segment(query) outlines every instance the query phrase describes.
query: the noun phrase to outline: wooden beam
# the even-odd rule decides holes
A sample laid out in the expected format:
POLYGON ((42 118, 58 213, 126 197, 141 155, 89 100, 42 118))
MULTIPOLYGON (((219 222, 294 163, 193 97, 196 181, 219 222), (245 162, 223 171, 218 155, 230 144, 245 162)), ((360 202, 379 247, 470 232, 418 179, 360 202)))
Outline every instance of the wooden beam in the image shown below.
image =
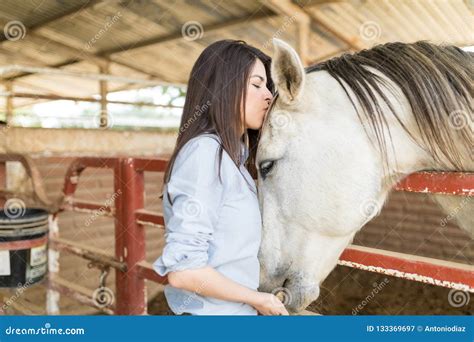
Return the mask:
MULTIPOLYGON (((77 58, 73 58, 62 62, 51 65, 44 66, 47 67, 52 68, 56 68, 58 69, 64 66, 74 64, 81 61, 81 59, 77 58)), ((22 72, 15 76, 4 78, 5 81, 13 81, 18 79, 21 78, 35 74, 36 73, 30 72, 22 72)))
POLYGON ((297 40, 296 38, 297 45, 296 49, 302 61, 304 66, 306 66, 309 60, 308 52, 309 48, 309 41, 311 30, 310 23, 311 25, 311 19, 307 13, 303 11, 300 7, 296 5, 289 0, 266 0, 261 3, 277 13, 282 14, 296 21, 297 25, 297 40))
MULTIPOLYGON (((120 46, 102 51, 97 54, 100 56, 109 56, 118 53, 125 52, 136 49, 146 47, 153 45, 172 41, 182 39, 183 35, 181 29, 171 34, 166 36, 154 37, 149 39, 138 42, 120 46)), ((275 14, 267 11, 261 11, 251 16, 242 17, 225 21, 220 23, 203 26, 203 32, 208 33, 217 31, 223 29, 227 29, 231 27, 275 16, 275 14)))
MULTIPOLYGON (((90 59, 96 64, 100 65, 114 63, 138 72, 151 76, 150 79, 156 78, 171 83, 167 78, 162 75, 155 74, 125 62, 117 61, 112 61, 108 58, 94 55, 83 50, 75 48, 57 39, 38 32, 39 29, 55 22, 69 18, 71 19, 80 12, 103 1, 104 0, 92 0, 87 3, 69 10, 58 15, 49 18, 26 28, 27 34, 31 37, 46 39, 53 42, 58 46, 78 55, 57 67, 61 67, 76 63, 84 59, 90 59)), ((30 75, 32 73, 25 73, 9 78, 10 80, 30 75)), ((2 34, 0 37, 0 44, 8 39, 2 34)))
MULTIPOLYGON (((96 64, 109 63, 113 63, 130 69, 145 74, 144 79, 160 81, 164 79, 162 76, 155 73, 150 73, 150 72, 135 66, 108 58, 91 56, 90 58, 94 58, 96 60, 96 64)), ((52 65, 48 65, 28 64, 37 67, 42 67, 59 68, 80 62, 84 59, 79 58, 80 53, 77 49, 77 56, 74 57, 62 62, 52 65)), ((27 76, 34 75, 34 73, 28 72, 21 72, 16 75, 5 78, 5 80, 16 80, 27 76)), ((29 57, 21 54, 21 51, 17 51, 12 54, 10 50, 8 53, 14 57, 16 56, 29 57)), ((72 47, 70 47, 62 43, 57 43, 62 45, 63 49, 75 49, 72 47)), ((170 83, 177 83, 175 82, 167 82, 170 83)), ((49 39, 48 37, 43 39, 49 39)), ((34 86, 28 85, 32 87, 34 86)))
POLYGON ((314 23, 319 26, 340 41, 347 45, 349 50, 353 50, 357 51, 364 48, 363 44, 357 41, 353 41, 336 31, 332 26, 327 24, 322 15, 315 13, 317 10, 307 8, 309 7, 328 2, 337 2, 335 1, 307 1, 301 0, 294 3, 289 0, 270 0, 266 1, 262 0, 263 4, 276 13, 284 14, 291 17, 294 17, 298 24, 298 29, 297 50, 300 56, 304 56, 305 60, 302 59, 307 66, 312 64, 309 60, 309 55, 308 51, 309 47, 308 39, 311 32, 311 23, 314 23))
POLYGON ((308 24, 311 20, 308 14, 304 12, 301 8, 293 3, 289 0, 262 0, 261 3, 276 13, 285 15, 294 18, 295 21, 308 24))
POLYGON ((108 65, 112 63, 119 65, 140 73, 151 76, 150 79, 154 79, 163 81, 169 83, 175 83, 164 75, 154 72, 150 72, 129 63, 112 59, 107 56, 103 56, 99 54, 90 53, 83 49, 78 49, 70 45, 60 41, 59 39, 50 37, 51 36, 37 35, 45 39, 52 40, 56 44, 61 46, 62 48, 67 49, 76 54, 79 59, 89 59, 99 66, 108 65))
POLYGON ((68 69, 61 69, 46 67, 36 67, 25 65, 10 65, 6 66, 0 66, 0 77, 6 74, 23 71, 38 74, 56 75, 76 77, 80 78, 94 80, 104 80, 117 83, 125 83, 140 84, 144 86, 156 86, 162 84, 163 82, 156 80, 151 80, 140 78, 134 78, 123 76, 119 76, 108 74, 93 73, 80 71, 75 71, 68 69))
MULTIPOLYGON (((100 100, 100 105, 101 109, 100 114, 100 126, 101 128, 108 127, 109 123, 108 111, 107 108, 108 107, 107 100, 108 89, 106 80, 100 80, 99 82, 100 100)), ((100 66, 100 73, 103 74, 109 74, 109 64, 105 64, 100 66)))
POLYGON ((313 65, 318 63, 332 58, 340 55, 346 52, 348 52, 351 50, 347 50, 343 49, 338 51, 329 53, 322 56, 316 59, 309 62, 309 66, 313 65))
POLYGON ((293 1, 299 6, 301 7, 304 6, 312 6, 325 4, 330 3, 336 3, 347 2, 347 0, 297 0, 293 1))
MULTIPOLYGON (((11 157, 13 153, 18 153, 36 156, 41 156, 49 153, 61 156, 82 155, 96 156, 101 155, 106 156, 129 155, 144 157, 152 157, 165 154, 168 159, 176 140, 177 128, 157 127, 147 129, 125 130, 105 130, 74 128, 61 129, 31 128, 17 127, 13 126, 3 131, 4 138, 0 139, 0 156, 5 155, 11 157), (74 140, 74 144, 67 143, 74 140)), ((89 121, 91 116, 86 116, 89 121)))
POLYGON ((366 47, 357 39, 350 39, 344 35, 340 33, 331 25, 327 23, 327 19, 325 18, 323 13, 316 9, 308 9, 302 8, 310 16, 314 23, 321 27, 326 31, 336 38, 341 41, 351 49, 357 51, 364 49, 366 47))
MULTIPOLYGON (((27 35, 45 26, 64 19, 68 18, 72 19, 73 16, 77 15, 77 13, 82 11, 103 1, 101 0, 92 0, 88 2, 79 6, 74 7, 66 10, 66 11, 44 19, 38 22, 33 25, 26 27, 27 35)), ((0 35, 0 44, 7 40, 8 40, 3 31, 0 35)))
MULTIPOLYGON (((109 49, 101 51, 95 54, 86 53, 86 52, 69 46, 70 50, 75 49, 78 56, 51 67, 61 68, 60 67, 74 64, 82 60, 89 55, 92 60, 101 60, 105 62, 114 63, 151 76, 170 83, 176 83, 171 80, 169 81, 163 76, 140 68, 134 65, 116 60, 110 56, 121 52, 125 52, 140 48, 175 40, 182 39, 182 32, 180 30, 167 36, 154 37, 143 41, 109 49)), ((204 27, 204 32, 214 32, 222 29, 231 27, 266 18, 275 16, 275 14, 264 11, 261 11, 250 17, 243 17, 216 24, 210 25, 204 27)), ((10 81, 30 75, 32 73, 24 73, 8 78, 10 81)), ((64 47, 68 47, 62 42, 58 42, 55 38, 54 42, 64 47)), ((47 39, 54 40, 50 37, 44 37, 47 39)))
POLYGON ((297 30, 297 50, 299 54, 304 66, 307 66, 309 62, 309 38, 311 33, 310 22, 309 20, 307 23, 298 23, 297 30))
MULTIPOLYGON (((83 102, 100 103, 101 99, 90 97, 86 97, 66 96, 54 94, 44 94, 26 93, 12 92, 10 93, 0 94, 0 96, 5 96, 15 98, 29 98, 33 99, 54 101, 59 100, 66 100, 83 102)), ((149 107, 172 108, 181 108, 183 107, 168 105, 160 105, 150 102, 135 102, 127 101, 111 100, 106 101, 109 103, 125 105, 131 105, 139 107, 149 107)))

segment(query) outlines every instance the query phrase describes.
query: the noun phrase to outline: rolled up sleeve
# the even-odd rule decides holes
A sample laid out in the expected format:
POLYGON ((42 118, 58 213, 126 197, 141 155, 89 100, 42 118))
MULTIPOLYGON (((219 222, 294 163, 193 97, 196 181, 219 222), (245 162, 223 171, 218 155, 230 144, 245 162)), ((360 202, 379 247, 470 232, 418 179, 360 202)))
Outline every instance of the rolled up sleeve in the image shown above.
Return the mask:
POLYGON ((172 174, 165 189, 168 193, 171 200, 171 208, 169 217, 165 217, 166 226, 165 237, 165 244, 162 255, 157 259, 153 265, 156 272, 163 276, 170 272, 179 271, 204 267, 208 264, 208 254, 209 244, 213 238, 214 228, 216 224, 220 207, 223 202, 224 193, 224 186, 219 179, 218 170, 218 155, 219 143, 210 137, 199 137, 188 142, 180 151, 174 165, 172 174))

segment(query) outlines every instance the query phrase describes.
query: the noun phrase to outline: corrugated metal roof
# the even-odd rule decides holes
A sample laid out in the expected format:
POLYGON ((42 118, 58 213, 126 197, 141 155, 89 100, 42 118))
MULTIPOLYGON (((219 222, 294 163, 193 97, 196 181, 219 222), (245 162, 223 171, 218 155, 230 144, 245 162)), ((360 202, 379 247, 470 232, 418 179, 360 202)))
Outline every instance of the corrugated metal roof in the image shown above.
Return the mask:
MULTIPOLYGON (((3 0, 0 4, 0 23, 5 31, 0 40, 0 65, 19 64, 39 66, 52 66, 98 73, 97 61, 106 58, 112 61, 110 72, 115 75, 156 79, 168 82, 185 84, 193 63, 201 51, 213 41, 226 38, 242 39, 271 55, 271 37, 276 36, 287 41, 294 46, 298 46, 298 29, 297 14, 310 18, 310 32, 308 37, 307 62, 315 62, 348 51, 353 51, 389 41, 411 42, 424 39, 439 43, 447 43, 463 46, 474 45, 472 2, 459 0, 445 1, 387 0, 383 1, 367 0, 339 1, 310 0, 304 1, 267 0, 258 2, 252 0, 168 1, 157 0, 151 1, 69 1, 36 0, 25 2, 3 0), (4 36, 12 22, 17 23, 17 31, 11 31, 12 39, 8 39, 4 36), (191 31, 191 36, 184 36, 182 32, 186 24, 194 24, 195 31, 191 31), (282 5, 294 8, 297 12, 274 10, 282 5)), ((37 75, 18 75, 13 81, 23 90, 28 89, 33 92, 75 96, 88 96, 98 92, 97 81, 35 74, 37 75)), ((127 86, 122 84, 109 84, 109 90, 122 89, 127 86)), ((27 99, 18 99, 14 101, 19 105, 32 101, 27 99)))

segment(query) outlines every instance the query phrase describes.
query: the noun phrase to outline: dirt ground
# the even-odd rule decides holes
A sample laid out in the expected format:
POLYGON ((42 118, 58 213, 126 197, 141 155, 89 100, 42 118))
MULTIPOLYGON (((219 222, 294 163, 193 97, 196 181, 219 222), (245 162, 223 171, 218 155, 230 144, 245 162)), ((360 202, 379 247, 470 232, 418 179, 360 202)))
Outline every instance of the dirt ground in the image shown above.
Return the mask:
MULTIPOLYGON (((326 315, 455 315, 474 315, 474 296, 463 292, 454 296, 450 303, 450 289, 435 286, 350 268, 339 265, 324 282, 321 291, 320 297, 308 307, 308 310, 326 315)), ((159 294, 149 305, 149 314, 158 315, 168 314, 169 310, 163 294, 159 294)))

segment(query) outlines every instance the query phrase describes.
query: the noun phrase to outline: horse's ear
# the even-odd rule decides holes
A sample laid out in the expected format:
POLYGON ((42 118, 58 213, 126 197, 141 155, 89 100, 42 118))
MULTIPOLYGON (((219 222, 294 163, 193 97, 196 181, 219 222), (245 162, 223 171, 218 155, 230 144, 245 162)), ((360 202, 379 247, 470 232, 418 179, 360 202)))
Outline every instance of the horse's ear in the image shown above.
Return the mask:
POLYGON ((294 49, 287 43, 279 39, 273 38, 274 55, 272 59, 271 68, 271 77, 278 91, 280 97, 283 102, 287 104, 291 104, 298 101, 303 91, 305 75, 305 71, 300 58, 294 49))

